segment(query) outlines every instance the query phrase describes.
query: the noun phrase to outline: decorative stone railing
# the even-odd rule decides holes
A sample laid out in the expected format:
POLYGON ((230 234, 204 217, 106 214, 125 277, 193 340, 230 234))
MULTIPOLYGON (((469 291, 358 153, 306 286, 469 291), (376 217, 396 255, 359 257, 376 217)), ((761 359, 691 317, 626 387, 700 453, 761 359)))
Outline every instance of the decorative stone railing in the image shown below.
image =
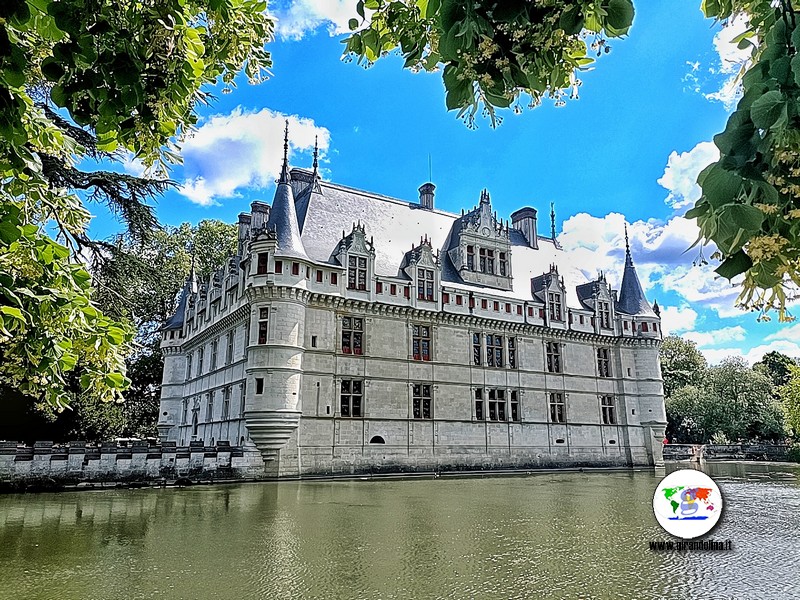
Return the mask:
POLYGON ((152 443, 145 441, 134 441, 129 443, 105 443, 98 445, 89 445, 84 442, 71 442, 65 445, 58 445, 51 442, 38 442, 32 447, 12 442, 0 442, 0 490, 12 491, 32 487, 44 488, 111 483, 172 483, 183 480, 187 482, 215 480, 257 479, 264 476, 264 465, 258 451, 231 446, 223 441, 214 446, 204 446, 202 442, 191 442, 189 446, 179 447, 174 442, 152 443))

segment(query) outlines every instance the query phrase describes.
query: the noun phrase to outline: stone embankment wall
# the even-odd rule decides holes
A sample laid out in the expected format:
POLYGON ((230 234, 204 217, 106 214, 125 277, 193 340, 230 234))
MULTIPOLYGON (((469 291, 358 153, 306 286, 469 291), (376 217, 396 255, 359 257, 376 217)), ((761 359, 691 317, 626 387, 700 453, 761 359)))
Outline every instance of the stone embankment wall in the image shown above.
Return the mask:
POLYGON ((746 460, 785 461, 790 460, 789 451, 790 447, 786 445, 760 444, 738 444, 720 445, 708 444, 704 445, 678 444, 669 444, 664 446, 663 454, 665 460, 686 460, 696 457, 708 460, 746 460))
POLYGON ((21 491, 29 489, 61 489, 67 487, 97 487, 186 483, 204 481, 224 481, 261 479, 267 475, 261 456, 256 450, 233 447, 222 441, 215 446, 204 446, 202 442, 191 442, 188 447, 177 447, 174 442, 153 444, 146 441, 135 441, 127 444, 105 443, 98 445, 88 445, 84 442, 71 442, 66 445, 55 445, 51 442, 37 442, 33 447, 21 445, 16 442, 0 442, 0 491, 21 491))

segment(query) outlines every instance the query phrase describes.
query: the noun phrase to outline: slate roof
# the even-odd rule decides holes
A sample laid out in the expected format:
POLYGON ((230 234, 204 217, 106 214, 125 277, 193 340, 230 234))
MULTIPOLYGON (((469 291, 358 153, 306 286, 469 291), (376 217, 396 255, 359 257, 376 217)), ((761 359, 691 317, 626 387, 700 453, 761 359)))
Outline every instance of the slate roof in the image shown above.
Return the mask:
POLYGON ((375 256, 375 271, 378 276, 401 277, 406 279, 400 268, 406 253, 426 234, 434 250, 439 250, 442 267, 442 283, 449 287, 522 300, 531 300, 530 279, 549 272, 551 264, 555 264, 565 281, 568 305, 579 307, 575 286, 587 281, 584 273, 573 264, 569 255, 555 246, 552 238, 539 236, 539 249, 530 248, 523 234, 515 229, 510 230, 511 254, 511 267, 514 280, 514 291, 508 291, 468 284, 463 281, 446 253, 458 231, 454 226, 462 216, 436 209, 430 210, 422 208, 417 202, 409 202, 321 180, 319 192, 308 193, 304 190, 298 194, 297 213, 303 215, 300 219, 302 243, 309 258, 317 262, 335 264, 331 255, 342 237, 342 232, 349 234, 356 221, 366 226, 366 235, 374 238, 375 256))
POLYGON ((625 263, 621 287, 618 301, 616 307, 617 311, 631 315, 651 316, 656 317, 655 313, 646 298, 634 267, 629 247, 627 247, 625 263))

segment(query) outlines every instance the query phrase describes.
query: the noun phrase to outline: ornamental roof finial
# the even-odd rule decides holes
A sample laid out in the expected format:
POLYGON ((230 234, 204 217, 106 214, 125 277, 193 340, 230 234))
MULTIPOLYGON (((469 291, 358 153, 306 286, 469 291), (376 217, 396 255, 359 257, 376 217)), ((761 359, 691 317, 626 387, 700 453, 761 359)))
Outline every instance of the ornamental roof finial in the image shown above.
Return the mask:
POLYGON ((289 123, 288 118, 285 122, 284 139, 284 143, 283 162, 280 177, 278 183, 289 183, 288 153, 288 135, 289 123))

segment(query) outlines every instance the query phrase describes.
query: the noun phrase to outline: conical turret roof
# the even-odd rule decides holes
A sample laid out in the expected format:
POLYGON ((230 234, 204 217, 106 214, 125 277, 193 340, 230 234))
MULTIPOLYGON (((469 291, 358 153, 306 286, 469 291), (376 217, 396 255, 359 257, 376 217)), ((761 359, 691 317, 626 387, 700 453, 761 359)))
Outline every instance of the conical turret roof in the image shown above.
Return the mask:
POLYGON ((633 262, 628 241, 627 226, 625 230, 626 254, 624 270, 619 299, 617 303, 617 311, 631 315, 637 315, 656 316, 645 296, 636 271, 633 262))

